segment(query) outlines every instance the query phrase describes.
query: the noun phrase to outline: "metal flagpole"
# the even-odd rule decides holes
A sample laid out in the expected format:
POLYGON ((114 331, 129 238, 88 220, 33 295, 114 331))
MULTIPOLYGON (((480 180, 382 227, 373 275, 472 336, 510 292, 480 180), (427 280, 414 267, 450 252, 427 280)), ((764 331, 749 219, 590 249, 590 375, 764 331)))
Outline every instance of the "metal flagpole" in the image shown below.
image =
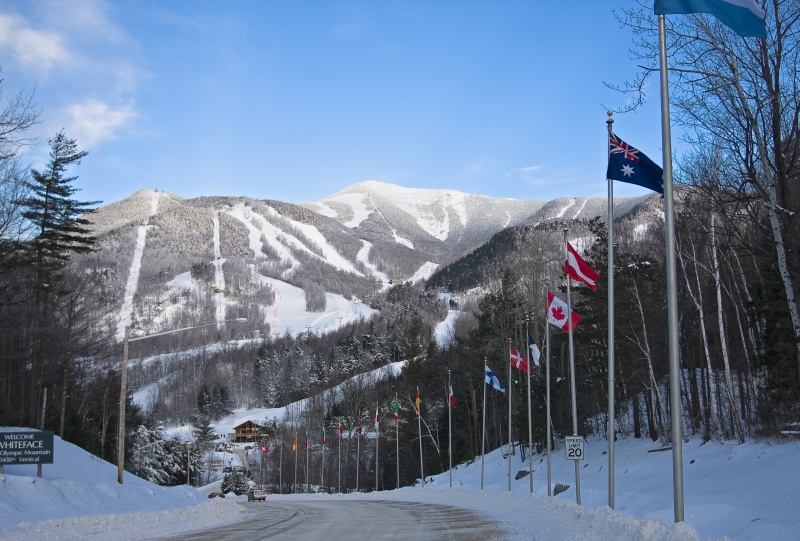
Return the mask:
POLYGON ((338 479, 337 492, 341 494, 341 454, 342 432, 341 422, 339 425, 338 455, 338 479))
POLYGON ((512 492, 512 453, 513 447, 511 429, 512 431, 512 416, 511 391, 512 387, 511 372, 510 356, 511 338, 508 339, 509 351, 509 362, 507 363, 508 385, 508 435, 509 439, 508 458, 508 491, 512 492))
POLYGON ((682 445, 682 434, 681 419, 682 407, 679 382, 679 354, 677 281, 676 266, 676 245, 674 227, 674 215, 673 184, 671 154, 671 140, 666 41, 665 16, 661 13, 658 17, 659 40, 662 140, 663 172, 665 219, 666 257, 668 326, 668 345, 670 384, 670 401, 672 432, 674 510, 675 522, 682 522, 684 518, 682 445))
POLYGON ((485 370, 484 374, 483 395, 483 402, 482 429, 482 435, 481 468, 481 489, 485 488, 484 487, 484 473, 485 451, 485 446, 486 438, 485 440, 486 422, 486 373, 487 360, 485 357, 485 370))
MULTIPOLYGON (((548 496, 552 496, 551 452, 551 399, 550 395, 551 391, 550 386, 550 326, 547 317, 545 317, 546 337, 546 348, 547 354, 545 358, 546 366, 546 418, 547 464, 548 496)), ((549 281, 546 281, 546 287, 549 292, 549 281)))
POLYGON ((295 432, 295 438, 293 443, 295 459, 294 462, 295 462, 294 467, 294 493, 298 492, 297 491, 297 432, 295 432))
POLYGON ((376 402, 376 416, 375 420, 376 440, 375 465, 375 491, 377 492, 379 489, 379 462, 378 458, 379 444, 379 414, 378 412, 379 404, 380 403, 376 402))
MULTIPOLYGON (((528 422, 528 431, 529 443, 528 447, 529 461, 530 492, 532 495, 534 491, 533 482, 533 471, 532 448, 532 421, 531 398, 531 374, 533 359, 533 354, 530 348, 527 348, 528 352, 527 390, 528 422)), ((526 316, 526 343, 527 341, 527 336, 530 332, 528 326, 528 319, 526 316)))
MULTIPOLYGON (((608 237, 608 297, 607 301, 608 311, 608 437, 608 506, 614 510, 615 476, 615 461, 614 457, 615 443, 615 380, 614 303, 614 225, 613 180, 608 178, 608 219, 607 223, 608 237)), ((611 137, 613 121, 612 112, 608 111, 607 129, 608 135, 607 148, 611 137)))
MULTIPOLYGON (((578 436, 576 385, 574 354, 572 313, 571 304, 571 291, 570 284, 571 280, 568 275, 566 278, 567 288, 567 294, 569 341, 569 359, 570 373, 571 395, 571 401, 573 428, 573 435, 578 436)), ((576 504, 581 505, 580 478, 580 471, 579 460, 574 460, 576 484, 576 504)), ((563 228, 564 238, 565 258, 568 257, 567 240, 567 236, 568 228, 563 228)))
MULTIPOLYGON (((420 466, 422 483, 420 487, 424 489, 425 483, 424 469, 423 456, 422 435, 421 430, 421 409, 419 406, 419 402, 418 400, 414 403, 417 411, 418 421, 419 444, 420 454, 420 466)), ((416 398, 419 399, 419 391, 417 386, 416 393, 416 398)))
POLYGON ((322 435, 322 440, 321 444, 322 448, 322 454, 321 475, 321 490, 325 491, 324 490, 324 482, 325 460, 325 435, 324 426, 323 424, 322 435))
POLYGON ((451 374, 448 368, 448 387, 446 391, 447 396, 448 412, 448 443, 449 465, 449 485, 452 489, 452 441, 451 402, 450 398, 451 382, 451 374))
POLYGON ((306 432, 305 440, 306 460, 306 469, 305 473, 306 485, 306 492, 310 494, 310 486, 309 455, 308 432, 306 432))
POLYGON ((359 419, 359 425, 357 437, 357 450, 356 473, 356 492, 359 492, 359 476, 360 466, 359 468, 360 462, 360 447, 361 425, 359 419))
POLYGON ((399 472, 400 468, 399 455, 399 404, 396 391, 395 399, 394 410, 396 434, 396 488, 400 488, 400 476, 399 472))
POLYGON ((282 437, 280 441, 279 462, 279 493, 283 494, 282 479, 282 454, 283 444, 282 437))

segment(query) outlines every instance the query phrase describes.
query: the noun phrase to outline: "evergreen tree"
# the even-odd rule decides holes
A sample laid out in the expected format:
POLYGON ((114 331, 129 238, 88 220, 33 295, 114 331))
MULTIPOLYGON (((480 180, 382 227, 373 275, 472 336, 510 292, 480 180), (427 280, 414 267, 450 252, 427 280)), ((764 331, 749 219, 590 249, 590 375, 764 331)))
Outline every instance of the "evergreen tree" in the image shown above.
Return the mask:
POLYGON ((50 161, 43 171, 31 170, 31 180, 26 183, 32 194, 19 202, 24 208, 23 217, 33 225, 35 236, 31 244, 33 258, 38 270, 40 279, 50 271, 60 269, 72 253, 84 253, 92 251, 96 238, 91 235, 89 227, 92 223, 83 216, 92 212, 99 201, 77 201, 71 197, 79 190, 72 185, 78 177, 66 175, 68 168, 77 165, 88 153, 84 151, 78 151, 76 140, 67 138, 62 129, 49 142, 51 146, 50 161))

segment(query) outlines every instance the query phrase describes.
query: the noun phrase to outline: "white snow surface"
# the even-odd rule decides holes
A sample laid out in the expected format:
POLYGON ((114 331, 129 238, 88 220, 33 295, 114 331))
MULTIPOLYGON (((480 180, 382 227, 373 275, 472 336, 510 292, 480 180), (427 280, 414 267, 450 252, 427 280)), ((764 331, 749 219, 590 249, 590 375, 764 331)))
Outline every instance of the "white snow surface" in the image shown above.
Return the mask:
MULTIPOLYGON (((512 481, 512 493, 507 490, 507 463, 500 448, 485 456, 485 488, 480 490, 481 458, 454 468, 452 490, 448 472, 428 478, 426 485, 374 493, 342 495, 269 495, 273 500, 370 499, 437 503, 470 509, 500 523, 516 540, 581 541, 695 541, 710 539, 790 541, 797 539, 798 519, 796 507, 800 492, 795 473, 800 467, 800 442, 774 443, 704 443, 697 437, 684 444, 685 523, 673 524, 672 452, 648 452, 659 448, 657 443, 626 438, 616 442, 616 511, 607 508, 607 442, 591 436, 586 443, 586 460, 581 463, 582 506, 576 505, 574 487, 554 497, 547 497, 546 460, 541 454, 534 457, 534 496, 529 493, 529 478, 512 481)), ((198 491, 189 487, 158 487, 127 473, 124 486, 116 483, 117 468, 55 437, 54 464, 43 466, 43 479, 36 478, 36 466, 7 466, 0 478, 0 538, 9 541, 37 539, 126 541, 162 538, 232 522, 242 513, 241 497, 208 500, 202 492, 214 489, 211 485, 198 491)), ((574 486, 574 464, 565 460, 563 446, 552 455, 552 481, 574 486)), ((513 473, 527 468, 518 455, 511 457, 513 473)), ((0 432, 24 430, 16 428, 0 428, 0 432)))
POLYGON ((384 291, 389 288, 389 284, 390 278, 384 273, 378 270, 377 266, 369 261, 369 254, 373 245, 369 242, 362 239, 362 247, 357 254, 356 259, 364 264, 364 265, 381 284, 380 291, 384 291))
POLYGON ((256 279, 270 286, 275 294, 275 301, 273 305, 263 307, 273 336, 289 334, 295 336, 307 329, 312 333, 319 334, 330 332, 340 327, 362 319, 368 320, 377 312, 359 300, 349 300, 338 294, 326 293, 326 312, 306 312, 305 291, 299 288, 280 280, 253 273, 256 279))
POLYGON ((368 196, 361 194, 337 194, 327 200, 344 204, 350 207, 353 213, 353 218, 343 224, 347 228, 356 228, 374 212, 375 208, 368 196))
POLYGON ((413 283, 428 279, 435 272, 439 265, 433 262, 428 261, 422 265, 409 280, 413 283))
POLYGON ((151 201, 151 207, 149 215, 146 221, 142 224, 138 226, 136 243, 133 257, 129 271, 117 328, 117 338, 122 339, 125 333, 125 329, 131 325, 133 310, 133 300, 137 291, 142 259, 146 241, 146 237, 149 226, 149 218, 153 216, 157 213, 159 197, 159 192, 153 191, 151 201))

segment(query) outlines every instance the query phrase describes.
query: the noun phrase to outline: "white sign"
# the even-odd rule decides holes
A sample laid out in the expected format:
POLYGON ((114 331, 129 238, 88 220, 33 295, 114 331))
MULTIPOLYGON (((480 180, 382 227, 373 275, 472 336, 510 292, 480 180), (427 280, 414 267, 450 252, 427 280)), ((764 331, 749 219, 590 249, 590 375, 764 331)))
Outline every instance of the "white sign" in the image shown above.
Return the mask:
POLYGON ((584 439, 580 436, 565 436, 566 454, 566 460, 584 460, 584 439))

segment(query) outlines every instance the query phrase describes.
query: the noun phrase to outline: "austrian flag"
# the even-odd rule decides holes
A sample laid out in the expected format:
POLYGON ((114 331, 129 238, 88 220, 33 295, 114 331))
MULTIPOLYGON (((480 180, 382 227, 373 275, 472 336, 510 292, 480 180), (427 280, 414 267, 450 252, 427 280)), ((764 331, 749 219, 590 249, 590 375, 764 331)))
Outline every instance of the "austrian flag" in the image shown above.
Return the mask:
MULTIPOLYGON (((551 292, 548 291, 548 299, 547 316, 548 322, 560 328, 565 332, 569 332, 568 325, 568 307, 566 303, 557 297, 551 292)), ((572 311, 572 329, 574 330, 580 320, 580 316, 576 312, 572 311)))
POLYGON ((566 275, 574 280, 586 283, 592 291, 596 291, 596 283, 599 279, 599 275, 580 257, 570 243, 567 243, 567 258, 565 264, 565 271, 566 275))

